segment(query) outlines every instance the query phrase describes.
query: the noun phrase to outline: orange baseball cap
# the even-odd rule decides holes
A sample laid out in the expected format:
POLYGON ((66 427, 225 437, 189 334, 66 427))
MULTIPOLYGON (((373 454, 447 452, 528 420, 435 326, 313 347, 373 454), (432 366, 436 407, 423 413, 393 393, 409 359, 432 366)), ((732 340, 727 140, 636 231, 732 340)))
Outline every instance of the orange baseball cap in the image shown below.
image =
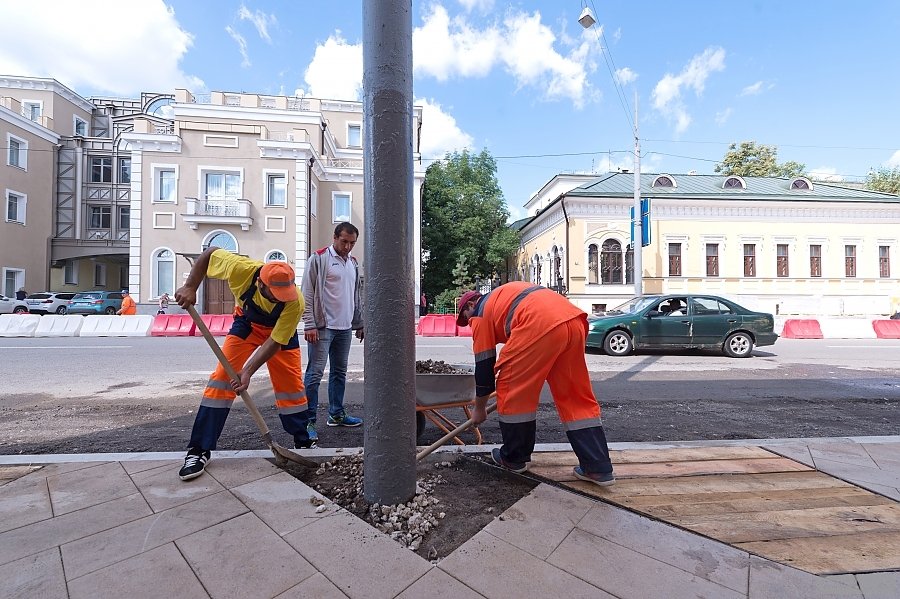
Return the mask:
POLYGON ((259 279, 268 286, 273 296, 280 302, 290 302, 298 299, 297 288, 295 282, 295 273, 293 268, 288 264, 284 262, 272 262, 264 264, 260 272, 259 279))

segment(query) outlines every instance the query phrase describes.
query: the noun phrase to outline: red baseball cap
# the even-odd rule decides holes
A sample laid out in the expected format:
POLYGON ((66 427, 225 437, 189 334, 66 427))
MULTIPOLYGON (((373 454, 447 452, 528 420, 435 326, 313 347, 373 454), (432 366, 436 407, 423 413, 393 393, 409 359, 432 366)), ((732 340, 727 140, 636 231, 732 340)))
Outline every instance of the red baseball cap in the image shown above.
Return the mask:
POLYGON ((477 291, 471 290, 466 292, 460 297, 458 307, 459 305, 459 313, 457 317, 457 325, 461 327, 468 326, 468 318, 464 315, 463 310, 467 303, 472 300, 481 297, 481 293, 477 291))
POLYGON ((289 302, 298 300, 298 295, 295 280, 295 273, 293 268, 288 264, 284 262, 272 262, 264 264, 260 272, 259 278, 270 290, 272 295, 280 302, 289 302))

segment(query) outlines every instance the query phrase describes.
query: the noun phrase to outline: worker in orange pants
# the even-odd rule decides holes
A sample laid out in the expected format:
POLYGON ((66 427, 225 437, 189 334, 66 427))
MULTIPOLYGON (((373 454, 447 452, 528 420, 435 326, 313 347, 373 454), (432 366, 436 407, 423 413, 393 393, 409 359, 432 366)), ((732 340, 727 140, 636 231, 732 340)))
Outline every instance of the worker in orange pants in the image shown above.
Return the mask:
POLYGON ((307 401, 302 379, 301 359, 297 329, 304 307, 304 301, 297 289, 293 267, 284 262, 261 263, 212 246, 197 258, 185 283, 175 294, 176 301, 184 308, 195 303, 197 288, 207 276, 226 280, 237 301, 234 314, 234 322, 223 344, 223 354, 239 376, 239 380, 231 380, 222 366, 218 365, 208 381, 195 419, 184 464, 178 474, 183 481, 195 478, 203 473, 220 436, 236 394, 247 389, 252 376, 263 364, 267 364, 275 395, 275 404, 284 429, 294 437, 295 448, 312 447, 307 431, 307 401))
POLYGON ((487 397, 495 390, 503 445, 492 452, 492 458, 499 465, 519 473, 527 470, 535 442, 537 409, 544 381, 548 382, 560 419, 579 462, 574 471, 576 477, 603 486, 612 484, 615 480, 602 421, 600 407, 593 393, 584 355, 587 326, 586 314, 561 295, 544 287, 525 282, 510 282, 483 295, 476 291, 467 291, 460 299, 457 326, 471 325, 475 358, 476 402, 472 417, 476 425, 486 420, 487 397), (498 361, 496 345, 505 344, 498 361))

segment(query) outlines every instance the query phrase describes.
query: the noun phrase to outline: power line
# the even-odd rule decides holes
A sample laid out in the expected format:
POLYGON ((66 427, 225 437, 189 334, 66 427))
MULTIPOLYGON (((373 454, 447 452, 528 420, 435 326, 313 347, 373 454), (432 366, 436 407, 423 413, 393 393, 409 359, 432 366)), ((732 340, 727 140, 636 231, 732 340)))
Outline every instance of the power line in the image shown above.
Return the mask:
MULTIPOLYGON (((637 135, 636 126, 634 119, 624 95, 624 90, 615 74, 615 65, 610 48, 603 33, 603 28, 595 25, 597 38, 601 45, 601 53, 610 75, 620 103, 628 119, 629 126, 632 130, 634 135, 637 135)), ((594 5, 593 0, 589 0, 594 14, 598 14, 594 5)))

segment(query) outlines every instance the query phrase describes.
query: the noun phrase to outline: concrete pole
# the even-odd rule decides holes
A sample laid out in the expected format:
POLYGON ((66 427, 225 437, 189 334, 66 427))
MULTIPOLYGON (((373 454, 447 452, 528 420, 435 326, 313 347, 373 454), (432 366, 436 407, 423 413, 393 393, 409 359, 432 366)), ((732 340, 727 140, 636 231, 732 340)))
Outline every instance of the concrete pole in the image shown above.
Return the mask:
POLYGON ((364 496, 367 501, 390 505, 407 501, 415 494, 415 366, 413 224, 412 37, 411 0, 363 0, 363 60, 365 259, 366 276, 364 316, 365 331, 364 436, 364 496))
POLYGON ((638 124, 638 100, 637 93, 635 93, 634 155, 634 228, 633 251, 633 277, 636 296, 642 296, 642 223, 640 181, 641 174, 640 157, 640 146, 638 124))

